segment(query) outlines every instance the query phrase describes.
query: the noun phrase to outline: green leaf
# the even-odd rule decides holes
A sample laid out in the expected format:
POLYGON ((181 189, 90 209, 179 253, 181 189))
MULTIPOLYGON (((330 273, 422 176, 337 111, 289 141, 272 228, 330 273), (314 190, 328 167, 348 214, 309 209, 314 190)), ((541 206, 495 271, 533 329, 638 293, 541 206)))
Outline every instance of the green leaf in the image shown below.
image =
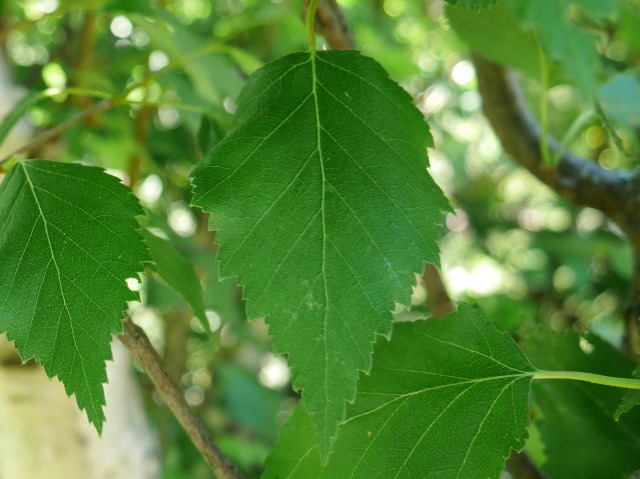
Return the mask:
POLYGON ((446 0, 450 5, 454 5, 462 7, 471 10, 478 11, 489 8, 496 4, 497 0, 446 0))
MULTIPOLYGON (((619 405, 614 414, 614 420, 619 421, 621 416, 636 406, 640 404, 640 390, 628 390, 623 397, 619 405)), ((640 379, 640 367, 635 369, 633 374, 636 379, 640 379)))
POLYGON ((252 76, 240 96, 233 131, 194 169, 194 204, 211 213, 210 227, 217 230, 222 277, 236 275, 244 288, 248 317, 266 316, 276 351, 288 354, 295 388, 303 390, 303 401, 316 422, 322 454, 327 455, 339 421, 344 418, 345 402, 355 397, 358 370, 368 371, 375 334, 389 335, 394 301, 409 304, 411 287, 424 262, 438 263, 437 225, 441 223, 441 212, 450 206, 427 172, 426 147, 432 143, 428 128, 406 92, 389 79, 385 71, 374 61, 355 52, 325 51, 312 57, 308 52, 289 55, 263 67, 252 76))
POLYGON ((321 463, 314 422, 302 404, 299 404, 281 428, 278 442, 267 458, 265 464, 265 470, 261 478, 266 479, 319 478, 321 474, 321 463))
POLYGON ((32 106, 38 103, 39 101, 47 96, 48 91, 34 91, 23 97, 13 108, 10 113, 3 118, 0 124, 0 144, 2 144, 9 134, 14 126, 18 123, 28 110, 32 106))
POLYGON ((640 82, 635 75, 627 73, 623 73, 614 76, 605 84, 598 89, 598 95, 602 108, 610 118, 625 125, 636 128, 640 127, 640 82))
MULTIPOLYGON (((360 380, 356 403, 348 409, 348 418, 342 424, 328 464, 322 471, 322 478, 351 477, 437 477, 441 478, 478 477, 498 477, 511 450, 520 450, 524 447, 529 419, 528 392, 534 369, 510 336, 497 330, 476 307, 462 305, 458 312, 445 318, 395 324, 392 342, 384 342, 376 346, 371 375, 360 380)), ((267 464, 267 477, 293 478, 320 477, 312 472, 311 463, 320 468, 319 457, 308 432, 308 421, 303 412, 296 412, 283 428, 280 440, 267 464)))
MULTIPOLYGON (((537 418, 536 423, 545 447, 546 462, 540 467, 552 477, 593 479, 602 478, 627 478, 635 470, 640 468, 640 411, 634 409, 621 417, 619 422, 614 421, 614 414, 625 391, 621 389, 600 386, 583 382, 554 380, 550 381, 535 381, 532 386, 533 398, 537 418)), ((536 366, 545 369, 576 370, 621 377, 630 377, 633 365, 630 361, 608 344, 594 336, 581 339, 577 334, 569 333, 562 335, 540 328, 528 328, 521 331, 522 347, 536 366)))
POLYGON ((459 8, 448 7, 446 11, 450 24, 463 41, 476 51, 491 60, 518 69, 535 78, 541 78, 539 54, 535 33, 523 29, 515 15, 505 4, 501 3, 491 10, 479 13, 472 12, 459 8))
POLYGON ((597 22, 607 19, 610 20, 615 18, 618 8, 618 2, 615 0, 572 0, 568 3, 572 4, 576 7, 585 15, 597 22))
POLYGON ((122 331, 123 311, 127 309, 127 301, 136 300, 138 295, 128 289, 125 280, 143 270, 142 263, 150 259, 139 232, 135 216, 144 213, 128 189, 115 178, 94 167, 32 160, 16 163, 0 185, 0 332, 6 332, 9 339, 14 341, 23 361, 33 358, 42 363, 48 375, 59 377, 69 395, 74 394, 80 408, 86 410, 89 419, 100 432, 104 419, 102 408, 105 402, 102 385, 106 380, 105 361, 111 358, 110 342, 113 334, 122 331))
POLYGON ((572 79, 583 98, 590 100, 594 93, 596 84, 595 71, 598 60, 594 38, 586 31, 571 21, 568 17, 567 9, 573 2, 569 0, 508 0, 510 6, 520 19, 523 26, 533 28, 538 34, 543 45, 548 51, 549 55, 563 64, 567 77, 572 79))
POLYGON ((171 242, 154 234, 145 228, 141 228, 142 235, 146 242, 154 263, 152 267, 191 307, 195 316, 199 319, 205 331, 209 331, 210 327, 206 317, 202 294, 202 287, 195 273, 193 265, 177 252, 171 242))

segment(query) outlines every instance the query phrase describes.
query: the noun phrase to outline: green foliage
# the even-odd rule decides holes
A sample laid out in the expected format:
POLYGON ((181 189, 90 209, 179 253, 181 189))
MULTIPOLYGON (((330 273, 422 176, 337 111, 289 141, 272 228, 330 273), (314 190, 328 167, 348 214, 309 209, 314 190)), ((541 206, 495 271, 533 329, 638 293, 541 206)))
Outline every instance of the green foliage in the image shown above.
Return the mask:
POLYGON ((573 79, 578 90, 585 100, 591 101, 596 89, 596 74, 598 58, 594 40, 591 34, 579 26, 571 16, 572 8, 576 3, 587 15, 598 17, 614 14, 617 8, 615 1, 609 0, 591 0, 587 2, 576 2, 572 0, 550 0, 543 2, 532 0, 509 0, 509 4, 520 20, 523 26, 532 28, 537 34, 541 42, 551 57, 561 63, 567 76, 573 79))
MULTIPOLYGON (((500 477, 508 453, 520 449, 549 477, 624 478, 640 467, 638 394, 565 379, 600 379, 556 370, 571 369, 626 378, 633 366, 620 352, 626 336, 623 313, 634 272, 632 247, 602 213, 563 201, 505 156, 485 123, 469 50, 515 70, 522 100, 566 150, 625 178, 634 176, 640 146, 637 63, 640 53, 640 7, 627 0, 448 0, 443 20, 441 1, 339 2, 361 52, 289 53, 307 49, 299 2, 176 0, 157 2, 113 0, 95 2, 0 2, 2 27, 0 89, 31 91, 10 110, 0 103, 0 184, 0 332, 6 329, 24 358, 41 361, 49 375, 57 375, 100 430, 102 423, 104 366, 113 332, 119 331, 127 302, 139 298, 124 285, 147 265, 140 301, 129 312, 162 347, 167 367, 223 451, 250 478, 418 477, 500 477), (417 280, 425 261, 438 265, 442 249, 442 276, 453 299, 479 303, 487 315, 468 305, 446 318, 406 322, 438 308, 438 295, 417 280), (7 173, 3 156, 19 148, 9 130, 25 124, 50 134, 22 151, 57 163, 17 158, 7 173), (127 180, 144 211, 125 187, 99 169, 77 164, 100 166, 127 180), (441 213, 450 209, 436 182, 456 207, 443 226, 441 213), (521 345, 533 364, 555 371, 536 371, 509 335, 521 345), (429 152, 435 181, 426 173, 429 152)), ((167 478, 208 479, 211 475, 189 439, 165 408, 148 408, 163 441, 163 472, 167 478)), ((634 381, 608 378, 608 382, 635 388, 634 381)), ((317 37, 319 51, 331 43, 317 37)))
POLYGON ((100 432, 104 419, 102 408, 105 402, 102 384, 106 382, 105 361, 111 358, 110 342, 113 333, 121 332, 122 315, 127 307, 126 301, 136 301, 137 295, 128 289, 125 279, 136 277, 150 257, 139 233, 135 216, 144 214, 130 191, 115 178, 94 167, 35 160, 17 162, 0 185, 0 258, 0 331, 6 332, 10 340, 14 341, 24 362, 33 358, 42 363, 49 376, 59 376, 68 394, 75 394, 79 407, 87 412, 89 419, 100 432))
MULTIPOLYGON (((619 421, 621 416, 636 406, 640 404, 640 391, 635 390, 631 390, 626 392, 621 401, 618 407, 615 412, 614 417, 616 421, 619 421)), ((634 377, 640 380, 640 368, 636 368, 634 371, 634 377)))
POLYGON ((348 411, 347 418, 341 425, 333 453, 321 474, 319 458, 313 438, 308 432, 309 419, 302 411, 296 412, 282 432, 281 439, 268 463, 266 477, 372 477, 382 471, 390 477, 497 477, 502 469, 504 460, 512 449, 521 450, 524 445, 529 417, 527 398, 533 368, 521 351, 506 334, 498 331, 476 308, 462 305, 459 311, 443 319, 434 319, 395 324, 392 342, 383 342, 376 347, 374 365, 370 375, 360 380, 356 402, 348 411), (293 460, 291 450, 298 454, 298 461, 293 460), (316 464, 317 472, 310 467, 313 460, 316 464))
POLYGON ((640 82, 635 75, 628 73, 623 73, 609 78, 609 81, 601 86, 598 91, 598 97, 604 110, 608 117, 624 125, 635 128, 640 127, 640 82))
POLYGON ((234 127, 225 139, 197 166, 193 175, 195 204, 210 213, 210 228, 217 230, 222 276, 237 275, 244 292, 249 317, 266 316, 277 352, 286 353, 293 371, 293 387, 303 390, 303 401, 316 422, 323 457, 328 453, 338 422, 344 418, 345 401, 355 398, 357 370, 369 371, 372 345, 376 334, 389 335, 394 301, 408 304, 410 288, 425 261, 437 264, 436 227, 448 203, 426 172, 427 161, 425 148, 432 142, 426 125, 405 92, 388 79, 386 72, 372 60, 353 52, 322 52, 314 56, 303 53, 287 56, 262 68, 251 77, 239 98, 234 127))
POLYGON ((480 13, 467 11, 461 8, 447 8, 447 16, 452 26, 461 38, 476 51, 482 54, 493 61, 513 67, 525 72, 529 75, 536 78, 540 78, 540 63, 538 58, 539 54, 535 34, 524 29, 506 3, 502 2, 494 8, 480 13))
POLYGON ((206 316, 204 303, 202 297, 202 288, 193 268, 193 264, 186 260, 173 246, 169 240, 160 237, 145 228, 141 228, 142 235, 149 249, 153 262, 153 269, 173 288, 178 292, 191 307, 195 316, 199 319, 204 329, 209 331, 209 325, 206 316))

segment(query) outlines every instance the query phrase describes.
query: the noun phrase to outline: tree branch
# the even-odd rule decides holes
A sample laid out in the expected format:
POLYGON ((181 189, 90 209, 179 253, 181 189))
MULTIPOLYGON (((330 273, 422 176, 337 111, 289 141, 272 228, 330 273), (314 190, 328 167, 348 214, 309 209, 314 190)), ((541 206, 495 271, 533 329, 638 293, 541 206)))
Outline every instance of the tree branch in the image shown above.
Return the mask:
POLYGON ((199 452, 219 479, 241 479, 241 475, 212 440, 204 425, 189 406, 178 388, 169 376, 159 356, 151 344, 144 331, 133 323, 127 316, 124 321, 124 334, 119 337, 122 342, 143 367, 145 371, 154 384, 159 394, 178 420, 199 452))
POLYGON ((439 271, 436 267, 430 264, 426 264, 422 278, 427 294, 427 304, 431 313, 435 317, 442 317, 451 312, 455 309, 454 305, 446 289, 445 284, 439 271))
MULTIPOLYGON (((601 211, 624 231, 634 244, 640 244, 640 175, 617 171, 606 170, 596 163, 566 152, 561 155, 556 168, 545 166, 541 154, 539 129, 529 113, 509 71, 473 52, 472 59, 476 69, 480 93, 482 97, 484 111, 505 150, 513 159, 564 198, 579 205, 592 207, 601 211)), ((550 142, 552 152, 556 149, 556 145, 550 142)))
POLYGON ((113 99, 107 99, 98 103, 66 121, 46 131, 0 160, 0 166, 8 161, 15 155, 27 152, 46 143, 73 126, 87 119, 96 114, 109 109, 119 103, 119 100, 113 99))
MULTIPOLYGON (((602 168, 599 164, 566 152, 561 155, 556 168, 545 165, 541 154, 539 129, 529 113, 511 74, 503 67, 489 61, 477 53, 472 53, 472 60, 476 69, 479 89, 483 102, 483 109, 504 149, 516 161, 562 197, 578 205, 591 207, 601 211, 627 235, 633 248, 635 269, 626 316, 628 353, 637 358, 640 348, 640 171, 613 171, 602 168)), ((557 146, 550 141, 550 150, 555 150, 557 146)))
POLYGON ((520 453, 513 451, 506 462, 506 468, 512 475, 514 477, 518 479, 548 479, 545 475, 539 471, 528 456, 524 452, 520 453))

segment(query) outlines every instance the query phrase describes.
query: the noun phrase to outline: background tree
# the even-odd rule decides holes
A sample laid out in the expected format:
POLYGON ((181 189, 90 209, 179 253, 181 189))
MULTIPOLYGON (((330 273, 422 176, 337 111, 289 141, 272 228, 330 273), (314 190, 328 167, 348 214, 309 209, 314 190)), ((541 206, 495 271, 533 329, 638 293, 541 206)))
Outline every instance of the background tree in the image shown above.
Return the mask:
MULTIPOLYGON (((537 381, 554 375, 533 369, 573 370, 620 378, 630 376, 640 348, 638 322, 640 279, 640 186, 637 175, 639 86, 636 66, 640 51, 640 5, 634 0, 553 1, 479 0, 440 1, 318 2, 316 15, 294 2, 227 1, 149 2, 35 0, 0 4, 0 39, 14 82, 27 92, 0 124, 2 141, 20 118, 36 131, 34 141, 17 140, 0 161, 0 213, 8 226, 1 230, 0 329, 19 339, 22 331, 11 322, 21 295, 14 281, 23 270, 8 232, 17 219, 11 208, 22 197, 12 185, 31 184, 33 191, 48 191, 46 177, 31 179, 38 167, 49 174, 73 174, 21 160, 36 158, 105 168, 132 189, 142 209, 113 182, 86 170, 72 170, 93 185, 90 196, 62 198, 90 210, 91 219, 126 232, 128 220, 141 214, 142 236, 128 236, 126 253, 111 246, 102 262, 131 257, 130 265, 112 265, 142 298, 129 304, 128 315, 147 332, 143 334, 126 319, 124 341, 149 375, 139 374, 149 416, 161 440, 163 477, 211 477, 207 462, 222 476, 234 475, 222 453, 247 477, 364 477, 371 474, 460 477, 497 476, 511 448, 506 468, 513 477, 627 477, 640 468, 640 419, 634 394, 581 381, 537 381), (298 359, 312 354, 315 335, 287 337, 277 318, 298 287, 280 288, 287 276, 303 284, 313 259, 280 270, 289 217, 256 241, 233 238, 244 231, 248 237, 261 225, 244 225, 268 200, 275 204, 290 191, 280 184, 305 144, 308 125, 327 128, 319 159, 332 140, 367 168, 348 175, 322 167, 322 175, 350 178, 335 191, 322 187, 323 205, 354 191, 345 202, 355 216, 365 214, 364 230, 382 250, 363 246, 344 259, 340 306, 308 296, 308 311, 336 310, 355 331, 352 350, 363 349, 358 355, 336 350, 320 367, 337 369, 335 396, 321 400, 312 393, 318 382, 298 359), (429 151, 430 173, 454 207, 452 214, 435 187, 412 183, 403 163, 387 156, 408 143, 419 153, 429 140, 421 118, 376 65, 361 57, 320 52, 358 48, 376 61, 409 92, 428 123, 434 142, 429 151), (389 336, 392 324, 383 317, 387 298, 406 302, 415 264, 437 263, 436 240, 441 245, 441 267, 427 266, 407 305, 395 308, 392 342, 377 337, 372 370, 356 383, 357 370, 370 370, 369 351, 376 332, 389 336), (252 132, 263 166, 232 183, 228 198, 219 171, 240 166, 252 132), (354 208, 358 189, 375 170, 385 173, 372 184, 386 186, 368 199, 371 210, 354 208), (392 265, 345 281, 349 269, 379 255, 392 265), (219 280, 217 249, 204 212, 191 203, 210 212, 225 275, 240 275, 245 295, 232 279, 219 280), (454 309, 453 301, 476 302, 484 312, 464 306, 446 319, 397 324, 429 315, 439 317, 454 309), (274 127, 283 142, 297 138, 287 151, 260 149, 274 127), (334 124, 328 106, 334 97, 361 115, 354 119, 344 110, 334 124), (356 305, 356 285, 372 294, 376 315, 356 305), (292 68, 277 96, 262 85, 281 74, 282 64, 292 68), (422 377, 463 377, 468 385, 417 382, 410 372, 422 377), (316 113, 290 125, 282 117, 308 108, 316 113), (316 41, 318 61, 306 64, 307 53, 282 59, 283 55, 311 49, 316 41), (369 399, 395 394, 402 387, 412 394, 378 404, 369 399), (161 370, 145 336, 162 355, 166 371, 161 370), (439 388, 459 388, 453 396, 431 397, 439 388), (261 276, 275 277, 263 286, 265 295, 255 294, 261 276), (186 434, 164 405, 169 404, 186 428, 186 434), (135 273, 143 261, 149 267, 138 282, 135 273), (285 422, 298 400, 300 388, 304 404, 285 422), (510 333, 526 356, 498 330, 510 333), (402 246, 387 246, 389 232, 402 246), (284 357, 273 353, 288 353, 294 381, 284 357), (356 402, 341 412, 343 400, 356 402), (185 405, 194 408, 205 428, 185 405), (207 460, 199 459, 194 441, 207 460)), ((85 292, 93 281, 104 286, 98 304, 110 309, 94 333, 104 341, 120 328, 108 320, 136 296, 83 267, 77 271, 85 292)), ((27 335, 21 356, 42 361, 50 375, 73 370, 64 356, 32 346, 27 335)), ((72 376, 62 380, 99 427, 100 406, 72 376)), ((284 209, 303 216, 306 190, 300 189, 284 209)), ((354 228, 334 250, 360 241, 354 228)), ((53 255, 74 249, 65 242, 50 244, 53 255)), ((420 153, 402 157, 419 168, 420 153)), ((74 189, 50 186, 51 197, 74 189)), ((92 375, 98 387, 104 379, 98 367, 92 375)), ((329 225, 323 209, 321 218, 307 224, 329 225)), ((313 246, 304 229, 299 244, 313 246)), ((36 260, 24 276, 39 274, 36 260)))

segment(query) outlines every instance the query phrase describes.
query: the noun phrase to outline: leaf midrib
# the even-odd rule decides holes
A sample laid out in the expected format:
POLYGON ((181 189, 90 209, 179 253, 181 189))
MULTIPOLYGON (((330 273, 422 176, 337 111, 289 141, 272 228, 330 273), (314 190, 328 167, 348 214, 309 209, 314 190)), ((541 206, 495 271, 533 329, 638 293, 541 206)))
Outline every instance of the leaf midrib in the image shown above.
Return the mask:
MULTIPOLYGON (((326 185, 327 183, 324 165, 324 159, 322 150, 321 135, 322 125, 321 127, 317 85, 316 58, 316 51, 312 49, 310 53, 310 57, 312 72, 312 93, 314 101, 314 108, 316 120, 316 135, 317 147, 321 176, 321 213, 322 235, 322 250, 321 271, 325 301, 323 313, 323 343, 325 362, 329 363, 327 334, 328 328, 328 309, 330 302, 326 278, 326 260, 327 238, 325 201, 326 199, 326 185)), ((324 420, 326 421, 330 402, 328 394, 328 364, 324 364, 324 420)))

